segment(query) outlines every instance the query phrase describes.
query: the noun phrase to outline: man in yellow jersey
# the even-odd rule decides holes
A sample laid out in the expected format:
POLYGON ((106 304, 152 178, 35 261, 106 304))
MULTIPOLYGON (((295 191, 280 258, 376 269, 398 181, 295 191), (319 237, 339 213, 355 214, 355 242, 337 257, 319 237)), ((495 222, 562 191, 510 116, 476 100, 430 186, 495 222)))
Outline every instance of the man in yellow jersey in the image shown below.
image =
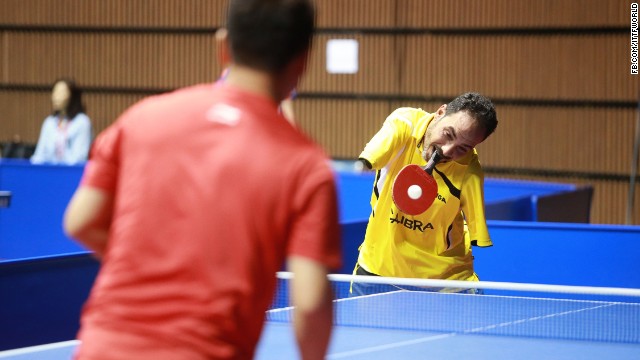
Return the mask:
MULTIPOLYGON (((493 133, 497 125, 496 110, 489 99, 477 93, 466 93, 439 107, 434 114, 417 108, 399 108, 388 116, 379 132, 369 141, 359 158, 359 163, 365 168, 377 170, 371 200, 372 210, 354 274, 410 278, 422 278, 478 281, 473 266, 472 245, 484 247, 492 245, 487 229, 484 211, 483 174, 475 147, 493 133), (433 175, 438 185, 438 194, 432 206, 424 213, 414 216, 408 215, 398 210, 392 199, 392 185, 397 174, 407 164, 424 165, 437 148, 443 156, 443 160, 434 168, 433 175)), ((367 294, 368 290, 365 284, 354 284, 352 294, 367 294)))

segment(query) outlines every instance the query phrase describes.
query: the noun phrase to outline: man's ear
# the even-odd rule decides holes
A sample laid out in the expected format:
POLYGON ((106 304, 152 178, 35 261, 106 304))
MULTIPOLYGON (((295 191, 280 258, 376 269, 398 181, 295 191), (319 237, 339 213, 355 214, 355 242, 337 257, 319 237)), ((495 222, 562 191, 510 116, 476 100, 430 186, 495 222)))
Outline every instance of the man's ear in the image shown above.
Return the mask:
POLYGON ((290 91, 296 88, 299 84, 299 82, 303 75, 306 71, 308 63, 309 53, 308 49, 295 57, 288 65, 285 69, 283 75, 287 79, 285 85, 288 89, 285 98, 289 95, 290 91))
POLYGON ((300 54, 292 61, 292 65, 294 70, 294 72, 298 74, 298 77, 301 77, 305 72, 307 68, 309 55, 309 50, 306 50, 300 54))
POLYGON ((445 116, 446 112, 447 105, 445 104, 443 104, 437 109, 435 114, 437 119, 440 119, 445 116))
POLYGON ((222 69, 227 67, 231 60, 231 56, 230 45, 228 39, 228 33, 226 28, 222 27, 217 30, 215 36, 216 45, 216 49, 218 56, 218 60, 222 69))

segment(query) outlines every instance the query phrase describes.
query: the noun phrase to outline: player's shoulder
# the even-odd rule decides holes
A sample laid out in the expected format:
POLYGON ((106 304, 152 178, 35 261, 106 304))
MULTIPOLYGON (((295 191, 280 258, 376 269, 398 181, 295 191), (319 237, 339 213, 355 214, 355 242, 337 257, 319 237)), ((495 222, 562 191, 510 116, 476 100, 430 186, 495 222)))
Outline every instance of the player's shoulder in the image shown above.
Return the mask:
POLYGON ((46 126, 57 126, 57 117, 54 115, 50 114, 44 119, 43 124, 46 126))
POLYGON ((202 84, 176 89, 171 91, 145 97, 132 105, 123 112, 120 118, 121 122, 132 118, 153 117, 160 114, 165 114, 170 111, 180 111, 188 109, 199 102, 204 101, 210 97, 211 91, 213 85, 209 84, 202 84))
POLYGON ((318 144, 313 140, 303 133, 296 131, 296 133, 294 136, 294 143, 292 144, 295 149, 294 152, 303 162, 312 162, 323 161, 329 158, 328 157, 324 149, 318 144))
POLYGON ((282 145, 281 150, 285 152, 288 160, 287 163, 291 165, 291 171, 295 168, 303 172, 324 173, 328 174, 331 173, 330 158, 324 149, 318 144, 304 134, 296 131, 297 134, 290 138, 289 146, 285 146, 283 142, 279 143, 282 145))
POLYGON ((79 123, 86 125, 90 125, 91 120, 90 119, 88 115, 86 113, 80 112, 74 117, 73 121, 79 123))
POLYGON ((420 119, 429 114, 429 113, 419 108, 407 107, 400 107, 395 110, 389 115, 387 119, 403 121, 412 126, 416 125, 420 119))
POLYGON ((420 108, 408 107, 401 107, 396 109, 390 114, 395 116, 416 117, 421 117, 428 113, 427 112, 420 108))
POLYGON ((467 166, 472 167, 480 167, 480 163, 478 154, 477 150, 474 148, 462 157, 456 160, 458 164, 467 166))
POLYGON ((470 164, 475 167, 481 167, 480 162, 480 160, 477 149, 475 148, 474 148, 469 152, 470 154, 470 164))
POLYGON ((138 102, 135 106, 142 107, 150 107, 154 108, 159 106, 168 105, 181 102, 187 99, 196 99, 199 97, 210 95, 213 88, 213 84, 198 84, 173 90, 166 92, 149 96, 138 102))
POLYGON ((465 176, 468 177, 478 177, 476 176, 482 177, 484 176, 484 172, 481 165, 477 150, 475 148, 462 158, 457 160, 458 164, 465 166, 465 176))
POLYGON ((165 105, 170 106, 174 104, 187 104, 195 102, 204 97, 211 97, 213 90, 213 84, 199 84, 186 87, 180 88, 168 92, 148 97, 140 103, 146 106, 156 107, 165 105))

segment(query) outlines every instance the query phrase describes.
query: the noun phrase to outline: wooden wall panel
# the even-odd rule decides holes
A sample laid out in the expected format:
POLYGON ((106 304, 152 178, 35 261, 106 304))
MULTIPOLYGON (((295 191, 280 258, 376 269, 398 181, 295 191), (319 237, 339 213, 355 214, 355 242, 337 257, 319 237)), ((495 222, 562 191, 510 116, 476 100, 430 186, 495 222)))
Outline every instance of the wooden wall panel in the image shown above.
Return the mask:
MULTIPOLYGON (((591 222, 601 224, 621 224, 625 223, 629 191, 629 184, 626 182, 602 181, 591 181, 590 183, 594 188, 594 196, 592 202, 591 222)), ((630 224, 640 224, 640 186, 636 186, 635 193, 635 210, 630 224)), ((578 184, 579 180, 573 182, 578 184)))
POLYGON ((528 35, 474 36, 404 35, 400 36, 384 35, 364 35, 320 34, 316 39, 308 73, 300 91, 326 92, 369 93, 373 94, 390 93, 412 96, 434 96, 452 98, 465 91, 478 91, 493 97, 511 99, 580 101, 585 100, 597 102, 610 101, 634 101, 638 99, 639 87, 636 78, 628 74, 628 39, 626 35, 615 34, 599 35, 528 35), (329 39, 353 38, 359 42, 359 73, 351 75, 326 73, 326 44, 329 39))
POLYGON ((43 120, 51 112, 51 102, 49 93, 37 92, 20 92, 0 90, 0 141, 5 141, 10 139, 15 135, 19 135, 25 142, 36 143, 43 120))
POLYGON ((4 31, 0 31, 0 82, 6 82, 9 74, 9 54, 7 45, 9 37, 8 32, 4 31))
POLYGON ((396 18, 397 0, 316 0, 317 16, 317 26, 320 28, 390 28, 396 26, 396 18))
POLYGON ((350 158, 357 157, 366 143, 378 130, 390 110, 389 103, 378 101, 321 100, 311 99, 299 99, 293 102, 298 124, 302 130, 324 147, 331 156, 337 158, 350 158))
POLYGON ((317 0, 318 14, 318 23, 320 27, 360 27, 383 28, 401 27, 409 28, 450 29, 525 28, 554 28, 608 26, 627 26, 629 2, 624 0, 603 1, 599 0, 485 0, 481 1, 471 0, 346 0, 317 0))
POLYGON ((456 35, 444 36, 426 35, 407 36, 407 56, 403 57, 404 67, 402 87, 403 93, 413 95, 433 95, 454 96, 466 90, 475 90, 496 97, 515 99, 578 100, 604 100, 635 101, 638 97, 638 78, 629 75, 629 40, 627 34, 608 34, 604 35, 511 35, 489 36, 456 35))
POLYGON ((328 35, 320 34, 315 38, 313 51, 308 66, 308 71, 300 87, 299 91, 316 92, 330 92, 384 94, 399 92, 399 81, 396 72, 398 62, 392 37, 381 35, 363 35, 359 34, 346 36, 340 35, 328 35), (326 49, 327 41, 331 39, 344 39, 342 38, 355 39, 359 44, 359 71, 355 74, 329 74, 326 69, 326 49))
MULTIPOLYGON (((318 26, 328 28, 350 28, 357 27, 380 28, 406 27, 411 28, 456 29, 467 28, 516 28, 626 26, 628 22, 628 10, 630 2, 623 0, 602 1, 598 0, 485 0, 481 1, 469 0, 317 0, 318 26)), ((2 6, 4 11, 0 12, 0 24, 51 26, 140 27, 178 27, 201 28, 217 27, 223 23, 226 0, 98 0, 94 1, 74 0, 2 0, 2 6)))
POLYGON ((630 2, 625 0, 539 0, 535 1, 525 0, 459 0, 455 1, 445 0, 398 0, 400 21, 399 25, 416 28, 439 28, 458 29, 471 28, 475 29, 490 28, 559 28, 605 26, 627 26, 630 2))
POLYGON ((583 172, 597 172, 605 174, 620 174, 629 172, 632 158, 636 111, 632 109, 602 108, 570 108, 514 106, 497 106, 499 124, 496 132, 478 147, 485 165, 501 167, 583 172))
POLYGON ((17 25, 86 27, 167 27, 208 28, 220 26, 223 21, 226 10, 226 0, 126 0, 94 0, 90 1, 80 0, 2 0, 3 11, 0 12, 0 24, 17 25))
POLYGON ((149 88, 172 88, 200 82, 212 81, 217 78, 219 69, 215 49, 214 35, 182 34, 132 34, 45 32, 8 32, 5 50, 11 54, 4 65, 11 70, 5 75, 5 83, 10 84, 48 85, 61 76, 74 76, 79 83, 86 86, 149 88))

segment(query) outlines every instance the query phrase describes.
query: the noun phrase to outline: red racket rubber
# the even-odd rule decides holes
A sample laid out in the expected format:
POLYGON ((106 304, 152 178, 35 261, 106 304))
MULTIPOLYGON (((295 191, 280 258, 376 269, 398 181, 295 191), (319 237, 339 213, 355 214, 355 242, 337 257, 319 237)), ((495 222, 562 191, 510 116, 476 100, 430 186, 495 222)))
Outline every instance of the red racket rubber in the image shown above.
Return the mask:
POLYGON ((432 204, 437 196, 438 187, 434 178, 430 175, 420 166, 414 164, 410 164, 403 167, 396 177, 392 189, 392 198, 398 209, 406 214, 414 216, 425 212, 432 204), (408 194, 408 190, 411 185, 416 185, 420 187, 422 192, 421 196, 416 199, 412 199, 408 194))

